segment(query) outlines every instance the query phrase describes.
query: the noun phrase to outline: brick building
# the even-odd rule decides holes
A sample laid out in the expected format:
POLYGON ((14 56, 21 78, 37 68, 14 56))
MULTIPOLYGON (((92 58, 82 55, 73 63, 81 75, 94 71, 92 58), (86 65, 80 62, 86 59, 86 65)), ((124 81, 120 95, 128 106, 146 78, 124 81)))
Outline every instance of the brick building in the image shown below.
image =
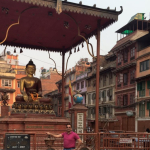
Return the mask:
POLYGON ((57 89, 57 87, 55 83, 62 78, 61 75, 59 75, 56 71, 56 69, 54 69, 50 68, 47 72, 46 69, 42 69, 41 75, 42 74, 41 78, 42 88, 42 95, 44 95, 52 91, 58 90, 57 89), (44 72, 45 70, 45 74, 44 72))
POLYGON ((127 131, 135 131, 135 117, 136 113, 135 106, 135 96, 136 87, 135 80, 136 74, 135 76, 136 68, 136 64, 137 52, 139 48, 139 44, 137 40, 142 37, 146 35, 148 32, 143 29, 147 28, 147 24, 145 20, 138 20, 134 19, 124 26, 117 31, 116 30, 117 34, 120 34, 121 39, 117 41, 116 45, 113 47, 111 51, 116 54, 117 57, 116 62, 116 71, 115 69, 116 77, 116 93, 115 91, 116 99, 116 104, 115 115, 117 116, 119 124, 118 129, 124 130, 127 131))
POLYGON ((116 61, 115 63, 116 58, 115 54, 114 54, 110 52, 110 53, 105 56, 105 61, 106 61, 104 66, 100 68, 100 79, 99 96, 99 128, 104 129, 115 130, 116 123, 116 119, 114 115, 115 97, 115 78, 116 78, 114 73, 113 71, 115 70, 116 66, 116 61))
MULTIPOLYGON (((136 89, 136 100, 135 98, 137 105, 136 110, 137 112, 135 122, 135 131, 141 132, 145 132, 148 127, 149 129, 150 125, 150 87, 150 44, 149 42, 150 36, 149 32, 148 34, 144 36, 137 40, 138 42, 137 58, 136 75, 137 88, 136 89)), ((148 23, 149 21, 150 20, 145 20, 145 23, 148 23)), ((148 28, 144 28, 146 32, 147 29, 148 28)), ((149 26, 150 28, 150 25, 149 26)))
MULTIPOLYGON (((87 118, 87 124, 88 124, 93 128, 94 128, 95 120, 95 108, 96 92, 95 94, 96 86, 96 59, 93 59, 93 62, 92 62, 90 67, 88 69, 88 75, 86 79, 87 81, 87 91, 86 96, 87 94, 86 98, 87 96, 86 101, 86 106, 88 107, 87 118)), ((100 65, 102 68, 105 64, 105 60, 104 56, 100 56, 100 65)))

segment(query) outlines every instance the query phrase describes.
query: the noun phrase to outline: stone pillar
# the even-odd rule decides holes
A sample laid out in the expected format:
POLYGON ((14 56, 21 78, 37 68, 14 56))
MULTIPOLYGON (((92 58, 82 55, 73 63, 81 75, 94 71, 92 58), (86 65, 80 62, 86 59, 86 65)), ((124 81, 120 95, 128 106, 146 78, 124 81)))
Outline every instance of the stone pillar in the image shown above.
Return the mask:
POLYGON ((9 108, 9 106, 1 106, 1 117, 5 117, 8 116, 9 108))
POLYGON ((86 116, 87 106, 86 108, 84 104, 76 104, 70 109, 71 115, 71 122, 73 131, 75 131, 77 133, 86 133, 86 116))

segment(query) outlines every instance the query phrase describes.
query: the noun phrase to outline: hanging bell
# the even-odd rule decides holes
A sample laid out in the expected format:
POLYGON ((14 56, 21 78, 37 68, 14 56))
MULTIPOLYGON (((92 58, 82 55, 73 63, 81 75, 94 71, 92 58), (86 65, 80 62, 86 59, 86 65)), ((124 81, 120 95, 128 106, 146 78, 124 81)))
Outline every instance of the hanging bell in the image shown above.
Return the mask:
POLYGON ((76 53, 76 47, 74 50, 74 53, 76 53))
POLYGON ((24 50, 20 49, 20 53, 23 53, 23 51, 24 50))
POLYGON ((70 49, 70 54, 71 56, 72 52, 70 49))
POLYGON ((14 53, 16 53, 16 47, 14 50, 14 53))
POLYGON ((82 42, 82 47, 83 49, 84 45, 82 42))
POLYGON ((79 46, 77 52, 79 52, 80 51, 79 46))

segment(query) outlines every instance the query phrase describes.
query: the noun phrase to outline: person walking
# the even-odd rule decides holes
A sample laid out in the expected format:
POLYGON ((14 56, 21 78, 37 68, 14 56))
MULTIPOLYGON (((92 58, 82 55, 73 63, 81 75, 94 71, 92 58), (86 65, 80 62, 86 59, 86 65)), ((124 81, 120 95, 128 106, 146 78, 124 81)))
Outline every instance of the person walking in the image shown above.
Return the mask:
POLYGON ((66 132, 62 133, 63 134, 58 134, 58 135, 50 133, 51 132, 46 132, 47 135, 50 135, 56 138, 63 138, 64 144, 64 150, 79 150, 79 148, 82 142, 78 135, 74 132, 73 133, 71 124, 67 124, 66 127, 66 132), (76 142, 77 140, 78 144, 76 148, 75 147, 76 142))

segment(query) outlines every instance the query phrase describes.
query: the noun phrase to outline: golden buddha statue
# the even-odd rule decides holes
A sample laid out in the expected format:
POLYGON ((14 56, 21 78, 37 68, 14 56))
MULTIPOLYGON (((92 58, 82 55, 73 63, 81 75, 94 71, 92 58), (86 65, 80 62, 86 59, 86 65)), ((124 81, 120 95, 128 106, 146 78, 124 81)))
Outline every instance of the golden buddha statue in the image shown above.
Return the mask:
POLYGON ((21 77, 20 84, 20 90, 23 96, 24 100, 24 101, 28 102, 32 102, 34 99, 35 101, 40 97, 42 97, 42 91, 41 80, 33 76, 35 74, 36 68, 36 67, 32 60, 30 60, 28 64, 26 66, 26 70, 27 76, 22 78, 21 77))

